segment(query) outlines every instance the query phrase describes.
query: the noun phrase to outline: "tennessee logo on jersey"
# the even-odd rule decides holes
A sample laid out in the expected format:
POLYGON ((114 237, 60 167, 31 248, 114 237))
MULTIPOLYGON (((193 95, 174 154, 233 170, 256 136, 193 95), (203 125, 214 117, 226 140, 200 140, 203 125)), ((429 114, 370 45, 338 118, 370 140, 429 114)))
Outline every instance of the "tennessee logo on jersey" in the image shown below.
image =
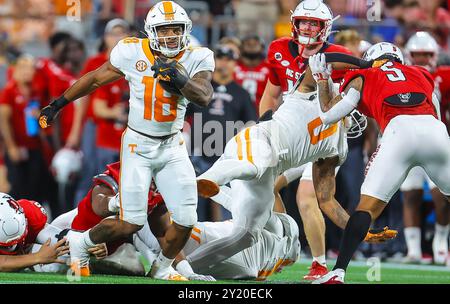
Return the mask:
MULTIPOLYGON (((270 70, 269 79, 272 84, 280 86, 283 92, 289 91, 295 84, 307 67, 306 59, 299 55, 298 46, 291 38, 285 37, 276 40, 271 43, 268 50, 268 61, 270 70)), ((323 47, 318 52, 335 52, 347 54, 352 54, 346 47, 341 46, 328 43, 324 43, 323 47)), ((331 76, 334 82, 339 82, 345 75, 345 70, 334 70, 331 76)))
POLYGON ((432 115, 437 117, 434 106, 432 102, 432 94, 434 90, 434 81, 430 73, 424 68, 417 66, 406 66, 396 62, 389 61, 377 68, 354 70, 347 73, 344 82, 340 88, 342 93, 350 82, 357 77, 362 77, 364 81, 361 98, 357 109, 364 114, 375 119, 383 132, 385 128, 391 119, 399 115, 432 115))

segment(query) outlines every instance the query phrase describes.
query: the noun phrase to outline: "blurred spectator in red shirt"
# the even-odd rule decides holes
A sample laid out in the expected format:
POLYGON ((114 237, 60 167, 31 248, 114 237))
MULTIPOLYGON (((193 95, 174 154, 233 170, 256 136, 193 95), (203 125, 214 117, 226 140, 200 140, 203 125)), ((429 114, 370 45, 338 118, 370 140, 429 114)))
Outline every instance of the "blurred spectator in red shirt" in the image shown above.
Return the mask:
POLYGON ((127 81, 122 79, 102 87, 93 93, 93 105, 94 111, 97 121, 96 144, 97 150, 97 171, 104 169, 107 164, 119 161, 120 155, 121 136, 127 126, 128 114, 129 88, 127 81))
MULTIPOLYGON (((98 160, 97 137, 96 124, 103 119, 98 118, 94 115, 93 104, 93 95, 90 95, 87 102, 81 102, 77 104, 75 116, 75 121, 74 125, 82 124, 82 133, 80 146, 84 156, 82 173, 76 193, 75 201, 80 201, 85 195, 91 186, 91 177, 101 172, 103 168, 99 171, 97 169, 98 160)), ((113 19, 107 23, 103 39, 98 54, 90 58, 86 61, 85 66, 80 75, 83 75, 98 68, 109 60, 109 55, 114 46, 122 39, 128 36, 130 28, 128 23, 122 19, 113 19)), ((115 88, 116 83, 112 83, 99 90, 107 95, 114 86, 115 88)), ((120 79, 117 83, 121 81, 120 79)))
POLYGON ((14 67, 12 78, 6 85, 0 96, 0 127, 6 148, 5 161, 8 172, 8 178, 11 184, 11 189, 10 194, 19 197, 42 201, 44 193, 43 178, 48 171, 45 164, 41 149, 41 140, 39 135, 40 129, 38 125, 39 110, 41 106, 42 97, 38 91, 34 89, 32 84, 35 72, 35 61, 31 56, 23 55, 17 61, 14 67))
POLYGON ((250 95, 254 104, 255 108, 258 114, 259 104, 265 88, 269 73, 268 63, 265 59, 265 45, 263 40, 255 35, 249 36, 242 39, 241 44, 241 57, 236 68, 234 77, 237 83, 243 87, 250 95))

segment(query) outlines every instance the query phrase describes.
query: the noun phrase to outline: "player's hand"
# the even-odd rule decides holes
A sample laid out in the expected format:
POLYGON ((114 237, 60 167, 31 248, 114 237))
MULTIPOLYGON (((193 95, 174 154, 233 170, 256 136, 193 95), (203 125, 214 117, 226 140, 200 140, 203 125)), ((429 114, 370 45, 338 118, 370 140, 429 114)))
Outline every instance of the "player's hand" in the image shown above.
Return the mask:
POLYGON ((309 58, 309 65, 313 76, 316 82, 320 81, 321 80, 328 80, 332 72, 332 65, 326 63, 326 59, 325 54, 321 53, 317 53, 309 58))
POLYGON ((44 107, 40 113, 39 120, 39 125, 44 129, 46 128, 52 123, 59 112, 59 108, 58 110, 54 105, 51 104, 45 107, 44 107))
POLYGON ((182 89, 189 79, 185 73, 179 72, 185 70, 176 60, 170 59, 162 59, 161 57, 157 57, 154 63, 151 68, 154 72, 154 77, 164 81, 172 82, 178 89, 182 89))
POLYGON ((395 238, 397 236, 398 232, 397 230, 393 230, 389 229, 387 226, 383 228, 375 228, 369 229, 369 230, 364 240, 365 242, 372 243, 382 243, 395 238))
POLYGON ((69 247, 66 243, 66 239, 64 238, 59 241, 55 244, 51 246, 51 239, 49 238, 41 247, 39 251, 36 254, 39 264, 45 264, 56 263, 65 264, 65 262, 57 258, 68 253, 69 253, 69 247))
POLYGON ((108 252, 107 247, 105 243, 100 243, 102 244, 97 244, 97 245, 88 249, 88 252, 92 254, 99 260, 106 258, 108 256, 108 252))
POLYGON ((189 281, 208 281, 212 282, 217 280, 213 277, 209 275, 204 275, 196 274, 194 273, 187 277, 189 281))

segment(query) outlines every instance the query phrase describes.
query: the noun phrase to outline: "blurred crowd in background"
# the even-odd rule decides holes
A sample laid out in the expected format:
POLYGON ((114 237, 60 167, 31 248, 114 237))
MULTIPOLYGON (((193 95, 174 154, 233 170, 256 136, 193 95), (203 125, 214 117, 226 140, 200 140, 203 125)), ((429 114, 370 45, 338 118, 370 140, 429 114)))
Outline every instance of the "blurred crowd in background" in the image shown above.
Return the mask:
MULTIPOLYGON (((101 88, 88 97, 70 105, 60 113, 58 123, 45 131, 38 128, 37 117, 41 108, 60 95, 82 75, 97 68, 108 60, 109 52, 119 40, 129 36, 144 37, 142 30, 146 13, 158 0, 83 0, 77 1, 55 0, 0 0, 0 192, 10 193, 13 197, 32 199, 40 202, 48 209, 51 219, 73 208, 88 190, 93 176, 104 171, 106 164, 119 160, 120 138, 127 121, 128 86, 125 80, 101 88)), ((206 122, 214 120, 225 126, 227 121, 257 121, 258 106, 269 71, 258 68, 259 74, 251 81, 243 80, 243 73, 265 64, 266 49, 272 40, 291 35, 290 13, 298 4, 298 0, 188 0, 176 2, 185 8, 193 22, 191 44, 207 46, 215 50, 216 68, 213 78, 214 96, 208 108, 189 107, 187 121, 191 134, 195 133, 195 114, 200 113, 202 131, 206 122)), ((333 0, 325 1, 338 18, 334 22, 331 42, 345 46, 360 57, 370 43, 388 41, 403 47, 410 36, 420 30, 430 32, 440 47, 438 65, 449 65, 450 0, 333 0)), ((378 131, 371 127, 363 136, 350 142, 349 158, 338 174, 337 198, 349 212, 353 211, 359 201, 359 191, 368 157, 376 148, 378 131)), ((421 209, 423 262, 431 261, 431 244, 435 221, 434 206, 431 202, 431 194, 426 185, 421 209)), ((395 260, 406 254, 406 245, 402 232, 397 239, 384 245, 361 246, 361 254, 378 255, 382 258, 395 260)), ((403 232, 403 196, 399 192, 376 224, 379 228, 388 225, 403 232)), ((231 215, 213 203, 200 200, 198 209, 199 221, 228 219, 231 215)), ((297 179, 281 192, 288 211, 302 226, 296 203, 297 179)), ((341 233, 331 222, 327 222, 327 245, 329 257, 335 257, 341 233)), ((207 170, 217 158, 216 154, 191 157, 198 174, 207 170)), ((193 150, 198 149, 197 144, 209 139, 203 135, 200 140, 191 140, 193 150)), ((238 131, 223 136, 224 143, 238 131)), ((302 243, 307 250, 306 238, 302 234, 302 243)))

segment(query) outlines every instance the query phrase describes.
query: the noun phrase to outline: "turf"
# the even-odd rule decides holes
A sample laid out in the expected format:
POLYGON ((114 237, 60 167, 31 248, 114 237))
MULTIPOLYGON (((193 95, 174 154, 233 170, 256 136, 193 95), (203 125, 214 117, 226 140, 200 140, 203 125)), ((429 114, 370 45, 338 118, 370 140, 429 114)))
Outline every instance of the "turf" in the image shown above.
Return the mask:
MULTIPOLYGON (((371 268, 364 263, 352 263, 352 265, 348 270, 346 277, 346 283, 355 284, 450 284, 450 268, 441 266, 418 266, 382 263, 380 270, 380 281, 368 281, 366 273, 371 268)), ((0 273, 0 284, 96 284, 173 284, 173 282, 168 282, 142 277, 111 276, 105 275, 93 275, 87 278, 82 278, 81 281, 69 281, 65 275, 61 274, 50 274, 26 272, 22 273, 0 273)), ((290 267, 286 267, 281 273, 271 276, 265 283, 269 284, 274 283, 298 284, 299 283, 307 284, 310 283, 301 279, 307 272, 310 261, 305 260, 290 267)), ((241 284, 246 283, 250 284, 255 282, 249 281, 219 281, 215 283, 237 283, 241 284)))

